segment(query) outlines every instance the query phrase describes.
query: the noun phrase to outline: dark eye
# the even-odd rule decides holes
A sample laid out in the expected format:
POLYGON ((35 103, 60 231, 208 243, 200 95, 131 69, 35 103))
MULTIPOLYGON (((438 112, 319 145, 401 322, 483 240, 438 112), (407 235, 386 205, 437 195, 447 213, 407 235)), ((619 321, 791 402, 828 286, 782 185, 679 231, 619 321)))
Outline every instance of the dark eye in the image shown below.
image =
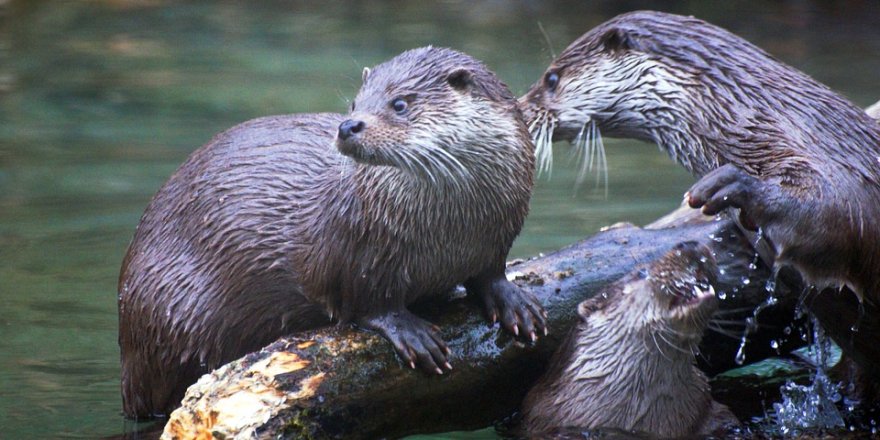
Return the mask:
POLYGON ((555 72, 549 72, 545 75, 545 79, 544 79, 546 87, 551 91, 555 90, 558 84, 559 79, 559 75, 555 72))
POLYGON ((391 106, 396 113, 400 114, 406 111, 408 105, 407 101, 402 98, 396 98, 398 99, 394 99, 391 103, 391 106))

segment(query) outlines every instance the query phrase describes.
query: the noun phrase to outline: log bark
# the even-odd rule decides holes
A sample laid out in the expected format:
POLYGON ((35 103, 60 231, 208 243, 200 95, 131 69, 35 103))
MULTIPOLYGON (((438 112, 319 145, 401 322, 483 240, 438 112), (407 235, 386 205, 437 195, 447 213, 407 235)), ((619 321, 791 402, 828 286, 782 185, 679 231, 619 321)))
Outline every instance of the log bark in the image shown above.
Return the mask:
MULTIPOLYGON (((546 362, 574 321, 576 306, 637 266, 657 258, 681 241, 693 240, 709 244, 716 253, 723 274, 716 289, 726 292, 728 299, 721 302, 729 320, 743 320, 768 296, 763 287, 771 272, 755 256, 751 239, 732 222, 699 216, 692 210, 681 209, 645 228, 619 224, 588 239, 548 255, 509 265, 508 277, 541 299, 549 315, 550 334, 533 344, 518 341, 486 323, 478 308, 457 291, 445 300, 420 305, 413 310, 441 327, 442 336, 451 349, 454 370, 442 376, 430 377, 401 365, 388 343, 379 336, 341 325, 282 338, 259 352, 248 355, 202 377, 187 393, 181 407, 170 416, 162 438, 348 438, 400 437, 408 434, 480 428, 514 412, 525 393, 543 370, 546 362)), ((703 340, 701 366, 711 373, 732 368, 740 340, 709 332, 703 340)), ((777 354, 768 341, 784 339, 783 326, 765 328, 745 347, 749 361, 777 354)), ((762 322, 792 322, 793 301, 783 301, 761 313, 762 322)), ((782 350, 801 345, 795 339, 782 350)), ((777 292, 781 298, 798 297, 777 292)))

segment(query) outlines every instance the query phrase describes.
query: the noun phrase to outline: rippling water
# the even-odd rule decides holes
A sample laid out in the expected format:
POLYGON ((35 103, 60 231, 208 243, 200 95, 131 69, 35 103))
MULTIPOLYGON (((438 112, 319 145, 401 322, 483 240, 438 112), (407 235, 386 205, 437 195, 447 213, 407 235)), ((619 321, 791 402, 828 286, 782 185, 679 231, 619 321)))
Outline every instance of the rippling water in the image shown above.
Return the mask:
MULTIPOLYGON (((82 1, 0 1, 0 24, 0 438, 96 437, 122 431, 118 390, 118 349, 116 343, 116 279, 123 254, 149 198, 184 158, 212 135, 239 122, 266 114, 327 111, 344 112, 359 86, 361 67, 381 62, 406 49, 429 44, 455 47, 486 61, 519 95, 539 76, 552 57, 537 24, 542 23, 556 52, 584 31, 623 10, 652 7, 649 1, 624 2, 448 1, 431 4, 369 1, 342 3, 126 0, 82 1)), ((866 106, 880 97, 880 33, 878 3, 868 0, 835 7, 821 1, 755 2, 663 2, 670 11, 697 15, 730 28, 866 106)), ((693 179, 652 146, 628 141, 606 141, 611 186, 607 198, 590 186, 574 190, 575 166, 566 164, 567 147, 558 145, 553 179, 538 182, 526 228, 512 250, 515 257, 556 249, 620 220, 645 223, 674 208, 693 179)))

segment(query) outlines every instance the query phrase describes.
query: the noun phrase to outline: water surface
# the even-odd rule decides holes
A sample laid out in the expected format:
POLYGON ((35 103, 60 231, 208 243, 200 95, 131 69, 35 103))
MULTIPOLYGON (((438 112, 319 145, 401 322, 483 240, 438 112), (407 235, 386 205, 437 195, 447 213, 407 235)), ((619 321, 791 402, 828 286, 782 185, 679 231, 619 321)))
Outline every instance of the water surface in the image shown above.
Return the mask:
MULTIPOLYGON (((541 22, 556 53, 586 30, 621 11, 656 6, 643 2, 446 1, 433 4, 401 2, 188 2, 107 0, 103 1, 0 1, 0 282, 0 438, 91 438, 120 432, 124 426, 120 411, 116 303, 116 280, 121 259, 149 198, 189 153, 219 131, 256 116, 295 112, 344 111, 359 86, 361 67, 379 63, 404 50, 428 44, 454 47, 483 60, 520 95, 553 58, 537 24, 541 22)), ((846 7, 818 1, 762 2, 678 2, 663 2, 666 10, 696 15, 724 25, 866 106, 880 97, 880 13, 877 2, 851 2, 846 7)), ((552 250, 596 232, 602 226, 623 220, 643 224, 674 208, 693 179, 653 146, 630 141, 608 141, 609 197, 590 185, 574 190, 574 165, 566 165, 567 145, 559 144, 552 179, 539 180, 526 226, 511 256, 527 256, 552 250)))

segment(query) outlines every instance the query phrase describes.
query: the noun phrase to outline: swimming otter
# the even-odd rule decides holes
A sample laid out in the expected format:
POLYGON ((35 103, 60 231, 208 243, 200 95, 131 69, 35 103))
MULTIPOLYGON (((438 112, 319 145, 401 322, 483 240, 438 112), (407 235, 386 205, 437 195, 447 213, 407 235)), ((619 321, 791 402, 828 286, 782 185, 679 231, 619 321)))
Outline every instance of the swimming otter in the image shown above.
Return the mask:
POLYGON ((567 429, 614 429, 651 434, 662 438, 707 435, 726 425, 737 425, 738 421, 727 408, 712 399, 707 378, 695 365, 694 354, 718 302, 712 288, 717 272, 714 259, 708 248, 695 242, 685 242, 677 246, 660 259, 631 273, 609 287, 606 292, 580 303, 577 310, 580 320, 566 337, 553 357, 546 373, 529 392, 522 405, 524 429, 533 437, 567 429))
POLYGON ((324 114, 267 117, 248 121, 223 133, 193 153, 161 189, 148 206, 124 260, 119 281, 119 343, 121 348, 123 405, 128 417, 145 417, 174 410, 187 387, 202 374, 289 333, 349 321, 384 334, 406 364, 440 374, 449 367, 448 349, 431 324, 410 313, 406 307, 417 299, 442 294, 461 283, 480 299, 488 316, 516 334, 532 337, 546 332, 543 310, 534 298, 505 279, 505 258, 526 217, 533 179, 533 147, 512 93, 485 66, 467 55, 448 49, 427 47, 406 52, 364 73, 364 83, 348 116, 324 114))
POLYGON ((743 225, 761 228, 764 237, 775 250, 776 262, 795 266, 810 285, 848 286, 860 300, 830 291, 807 299, 807 304, 838 344, 875 378, 880 376, 880 266, 880 139, 880 125, 864 111, 800 71, 786 65, 741 38, 698 19, 648 11, 620 15, 584 34, 565 50, 520 102, 534 128, 571 141, 586 125, 594 123, 605 135, 634 138, 654 142, 700 179, 688 193, 689 205, 711 215, 728 208, 739 208, 743 225))

